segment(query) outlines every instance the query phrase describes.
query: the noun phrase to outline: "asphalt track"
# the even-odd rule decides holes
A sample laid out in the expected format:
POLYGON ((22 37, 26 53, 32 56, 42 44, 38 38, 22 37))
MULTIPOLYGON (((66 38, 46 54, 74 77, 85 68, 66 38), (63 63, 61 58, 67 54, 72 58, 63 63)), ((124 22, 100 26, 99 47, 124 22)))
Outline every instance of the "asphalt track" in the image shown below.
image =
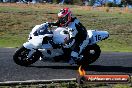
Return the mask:
MULTIPOLYGON (((29 67, 25 67, 17 65, 13 62, 12 56, 16 49, 6 48, 0 48, 0 82, 9 81, 17 81, 34 80, 46 80, 57 79, 61 79, 76 78, 78 75, 78 70, 77 72, 78 66, 71 66, 66 63, 58 63, 38 61, 31 66, 29 67)), ((98 60, 94 63, 89 66, 86 71, 87 74, 128 74, 132 75, 132 53, 128 53, 110 52, 103 52, 98 60)))

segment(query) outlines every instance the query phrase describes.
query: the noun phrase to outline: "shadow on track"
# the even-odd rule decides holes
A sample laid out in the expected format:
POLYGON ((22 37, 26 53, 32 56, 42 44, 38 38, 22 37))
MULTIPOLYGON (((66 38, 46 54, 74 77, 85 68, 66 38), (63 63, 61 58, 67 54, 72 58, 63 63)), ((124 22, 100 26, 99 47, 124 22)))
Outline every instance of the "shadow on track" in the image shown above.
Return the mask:
POLYGON ((45 68, 58 69, 66 69, 77 70, 79 66, 55 66, 57 65, 53 66, 54 65, 50 66, 37 66, 31 65, 33 66, 27 66, 30 67, 41 68, 45 68))
MULTIPOLYGON (((102 72, 115 72, 128 73, 132 73, 132 67, 128 67, 118 66, 110 66, 96 65, 89 65, 89 67, 84 70, 89 71, 102 72)), ((57 69, 65 69, 78 70, 78 67, 80 66, 32 66, 34 65, 28 67, 42 68, 46 68, 57 69)))

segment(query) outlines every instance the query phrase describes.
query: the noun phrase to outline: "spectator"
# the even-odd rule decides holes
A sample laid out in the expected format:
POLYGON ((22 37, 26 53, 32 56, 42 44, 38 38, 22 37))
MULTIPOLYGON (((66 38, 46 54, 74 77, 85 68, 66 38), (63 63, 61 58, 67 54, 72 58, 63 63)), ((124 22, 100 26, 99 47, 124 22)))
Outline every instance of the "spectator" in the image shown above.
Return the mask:
POLYGON ((37 0, 36 0, 32 0, 31 4, 32 3, 34 4, 38 2, 37 0))
POLYGON ((29 0, 18 0, 17 4, 18 3, 26 3, 26 4, 30 2, 29 0))
POLYGON ((54 1, 52 0, 41 0, 41 2, 53 3, 52 2, 54 1))
POLYGON ((58 4, 65 4, 63 3, 69 4, 73 4, 73 0, 60 0, 60 3, 58 4))
POLYGON ((60 0, 60 3, 58 4, 64 4, 65 0, 60 0))
POLYGON ((88 1, 90 0, 85 0, 84 2, 86 7, 87 5, 88 7, 88 1))
POLYGON ((52 3, 54 1, 52 0, 47 0, 48 3, 52 3))
POLYGON ((9 0, 3 0, 3 2, 9 2, 9 0))
POLYGON ((87 6, 89 1, 90 0, 81 0, 83 5, 87 6))

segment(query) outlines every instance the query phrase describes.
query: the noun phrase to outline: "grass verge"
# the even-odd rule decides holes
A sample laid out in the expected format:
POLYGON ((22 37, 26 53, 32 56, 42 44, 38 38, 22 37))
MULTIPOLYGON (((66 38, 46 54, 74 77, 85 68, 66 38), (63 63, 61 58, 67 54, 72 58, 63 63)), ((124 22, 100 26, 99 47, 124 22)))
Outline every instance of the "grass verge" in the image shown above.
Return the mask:
POLYGON ((30 81, 24 82, 24 80, 21 84, 21 81, 16 83, 10 82, 12 83, 5 83, 7 84, 3 83, 3 85, 1 82, 0 87, 1 88, 132 88, 132 77, 131 75, 130 81, 127 83, 128 82, 124 83, 90 83, 86 82, 82 84, 80 84, 73 79, 68 81, 69 80, 65 81, 67 80, 63 81, 65 80, 59 81, 54 81, 56 80, 52 81, 47 81, 47 82, 45 81, 41 82, 43 81, 39 82, 41 81, 32 81, 28 82, 30 81))
POLYGON ((50 22, 52 22, 56 20, 57 18, 57 13, 61 8, 66 7, 70 7, 73 12, 75 16, 77 16, 87 29, 91 29, 104 30, 109 32, 110 33, 110 37, 106 40, 99 43, 98 43, 103 51, 107 51, 126 52, 132 52, 132 11, 131 13, 132 10, 128 11, 123 10, 120 8, 108 9, 110 8, 95 8, 82 6, 70 5, 64 5, 44 4, 34 4, 36 5, 30 4, 10 4, 6 3, 8 4, 0 4, 0 47, 18 47, 22 45, 23 43, 27 41, 28 35, 31 30, 36 24, 40 24, 47 21, 50 22))
POLYGON ((132 85, 130 84, 104 84, 106 83, 99 84, 101 83, 97 84, 82 84, 80 85, 74 82, 70 82, 66 83, 55 83, 47 84, 43 84, 31 85, 33 84, 29 85, 19 85, 5 86, 0 86, 0 88, 132 88, 132 85))

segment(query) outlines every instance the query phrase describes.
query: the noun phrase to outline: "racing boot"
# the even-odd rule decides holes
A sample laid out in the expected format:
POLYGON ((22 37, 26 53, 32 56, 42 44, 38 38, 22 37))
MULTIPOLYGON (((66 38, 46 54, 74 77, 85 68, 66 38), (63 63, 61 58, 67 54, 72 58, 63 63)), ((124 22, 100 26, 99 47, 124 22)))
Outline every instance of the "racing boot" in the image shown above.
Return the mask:
POLYGON ((71 57, 70 61, 69 59, 69 64, 72 65, 76 64, 76 59, 75 61, 76 57, 71 57))
POLYGON ((69 60, 69 64, 72 65, 76 64, 78 60, 78 53, 74 51, 72 51, 71 54, 71 59, 69 60))

